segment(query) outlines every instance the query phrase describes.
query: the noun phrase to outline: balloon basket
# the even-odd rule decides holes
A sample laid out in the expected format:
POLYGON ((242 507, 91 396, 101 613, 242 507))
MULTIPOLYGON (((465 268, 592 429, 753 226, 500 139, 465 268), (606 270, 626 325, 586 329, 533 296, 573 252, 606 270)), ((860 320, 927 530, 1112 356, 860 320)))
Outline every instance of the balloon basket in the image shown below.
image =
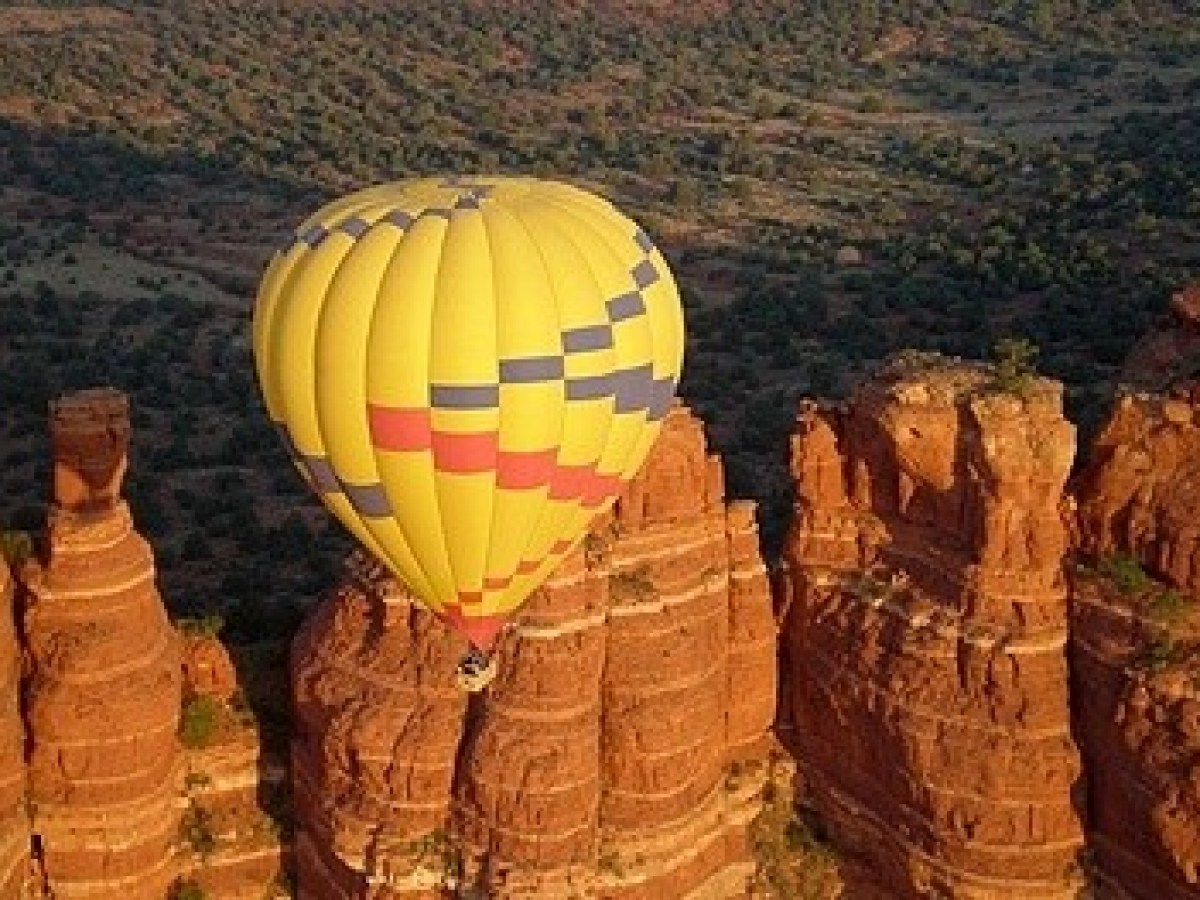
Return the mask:
POLYGON ((470 693, 478 693, 490 685, 497 673, 497 663, 494 657, 479 658, 470 654, 460 662, 455 674, 456 684, 460 690, 470 693))

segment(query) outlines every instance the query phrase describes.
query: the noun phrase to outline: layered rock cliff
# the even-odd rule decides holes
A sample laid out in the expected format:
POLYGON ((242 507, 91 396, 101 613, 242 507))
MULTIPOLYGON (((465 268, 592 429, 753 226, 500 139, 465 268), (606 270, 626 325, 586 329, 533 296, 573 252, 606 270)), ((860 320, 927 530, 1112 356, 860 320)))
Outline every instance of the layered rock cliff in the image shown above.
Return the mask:
POLYGON ((133 526, 127 504, 119 497, 129 439, 128 399, 112 390, 91 390, 68 396, 51 406, 51 431, 54 459, 54 491, 43 548, 20 572, 24 604, 23 637, 29 662, 25 715, 31 751, 27 760, 34 849, 48 889, 55 898, 162 898, 172 875, 174 845, 178 831, 177 784, 180 757, 176 733, 179 719, 181 674, 178 642, 156 589, 152 551, 133 526))
POLYGON ((1001 391, 991 367, 913 355, 894 360, 843 407, 802 406, 791 447, 797 507, 780 578, 785 617, 787 727, 812 804, 826 821, 846 860, 851 896, 988 898, 1073 896, 1081 880, 1076 857, 1082 845, 1080 759, 1070 734, 1066 662, 1067 591, 1062 569, 1067 536, 1059 511, 1074 450, 1074 428, 1063 419, 1061 385, 1032 377, 1001 391))
POLYGON ((205 892, 204 896, 224 900, 265 900, 293 896, 289 886, 291 819, 289 781, 286 763, 286 729, 279 726, 281 699, 286 696, 286 651, 282 646, 258 645, 228 649, 211 633, 212 623, 186 623, 181 637, 183 645, 184 696, 182 735, 184 744, 183 817, 180 832, 178 888, 192 884, 205 892))
POLYGON ((747 824, 758 808, 765 744, 775 705, 775 628, 750 505, 724 503, 720 462, 707 454, 700 424, 682 408, 672 412, 643 475, 631 484, 613 513, 530 601, 498 646, 500 675, 486 693, 470 701, 452 685, 453 668, 463 646, 371 564, 357 557, 345 582, 329 596, 295 641, 292 663, 297 725, 293 756, 297 812, 299 897, 437 897, 453 886, 465 897, 702 898, 743 894, 752 866, 746 844, 747 824))
POLYGON ((0 555, 0 897, 20 898, 27 876, 30 844, 29 826, 25 801, 26 778, 24 754, 25 734, 19 706, 21 667, 20 654, 14 630, 15 587, 8 565, 0 555))
POLYGON ((1105 885, 1131 897, 1165 900, 1200 897, 1200 515, 1200 383, 1184 381, 1164 394, 1128 393, 1120 397, 1079 480, 1079 533, 1083 554, 1074 572, 1072 655, 1075 721, 1088 775, 1091 844, 1105 885))

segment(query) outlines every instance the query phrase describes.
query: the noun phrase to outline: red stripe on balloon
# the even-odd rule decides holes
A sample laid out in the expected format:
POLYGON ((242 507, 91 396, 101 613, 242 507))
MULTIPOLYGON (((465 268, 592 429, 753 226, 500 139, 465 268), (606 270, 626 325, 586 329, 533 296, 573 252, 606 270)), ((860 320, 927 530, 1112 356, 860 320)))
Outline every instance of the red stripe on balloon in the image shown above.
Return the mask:
POLYGON ((498 452, 498 436, 496 432, 484 433, 456 433, 435 431, 432 435, 432 446, 435 469, 440 472, 459 474, 472 474, 492 471, 496 468, 498 452))
POLYGON ((525 574, 529 574, 535 571, 540 566, 540 561, 534 560, 522 560, 517 567, 516 573, 521 575, 525 574))
POLYGON ((556 470, 557 449, 552 449, 537 451, 499 451, 496 460, 497 486, 506 489, 524 489, 540 487, 549 484, 556 470))
POLYGON ((509 587, 512 581, 512 576, 501 578, 485 578, 483 585, 485 591, 502 591, 509 587))
POLYGON ((589 481, 595 470, 592 465, 570 466, 559 465, 553 472, 549 482, 550 486, 549 499, 554 500, 572 500, 582 497, 589 481))
POLYGON ((622 481, 618 475, 604 475, 595 472, 587 484, 581 498, 581 502, 584 507, 591 508, 599 507, 611 497, 620 492, 622 485, 622 481))
POLYGON ((390 451, 416 451, 429 450, 432 444, 431 410, 427 408, 402 408, 384 407, 368 404, 368 421, 372 443, 378 449, 390 451))

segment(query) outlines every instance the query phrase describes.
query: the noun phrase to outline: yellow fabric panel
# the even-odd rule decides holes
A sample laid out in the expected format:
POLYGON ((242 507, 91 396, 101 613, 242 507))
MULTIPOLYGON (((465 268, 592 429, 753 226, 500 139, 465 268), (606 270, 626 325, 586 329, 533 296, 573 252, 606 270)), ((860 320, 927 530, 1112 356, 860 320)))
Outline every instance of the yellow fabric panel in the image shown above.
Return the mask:
MULTIPOLYGON (((428 385, 432 315, 442 243, 447 224, 439 218, 424 218, 412 225, 396 245, 377 292, 366 350, 366 387, 368 403, 389 407, 423 409, 429 406, 428 385)), ((376 464, 393 510, 395 523, 422 568, 433 595, 421 598, 439 607, 457 596, 446 547, 430 451, 375 451, 376 464)), ((414 212, 406 203, 399 207, 410 213, 414 212)))
POLYGON ((283 401, 280 395, 277 367, 271 364, 274 356, 270 348, 276 317, 288 301, 286 288, 298 262, 308 252, 306 247, 296 247, 283 254, 278 255, 271 263, 260 285, 256 301, 252 327, 254 356, 256 367, 265 405, 269 415, 274 421, 283 421, 283 401))
MULTIPOLYGON (((608 321, 604 297, 583 256, 557 229, 555 220, 548 216, 544 203, 535 205, 533 193, 522 197, 517 218, 536 243, 555 302, 561 330, 602 325, 608 321)), ((610 397, 592 400, 567 400, 563 407, 558 463, 565 466, 590 465, 597 460, 604 447, 614 404, 610 397)), ((534 560, 544 557, 555 543, 564 537, 564 526, 573 519, 574 501, 548 501, 528 539, 522 558, 534 560)), ((604 374, 612 370, 615 354, 611 349, 588 354, 593 369, 582 373, 574 369, 576 353, 566 356, 567 375, 604 374), (603 358, 610 360, 607 366, 602 363, 603 358)))
POLYGON ((448 409, 434 407, 431 415, 434 430, 462 434, 473 434, 490 433, 495 431, 499 420, 499 416, 496 408, 482 409, 448 409))
MULTIPOLYGON (((366 359, 369 332, 379 286, 398 241, 393 229, 373 229, 358 240, 336 271, 326 292, 318 323, 315 352, 315 393, 318 422, 330 462, 341 480, 357 485, 379 485, 380 477, 367 420, 366 359)), ((400 529, 392 518, 360 515, 362 526, 373 536, 398 574, 420 594, 432 593, 431 586, 400 529)))
MULTIPOLYGON (((678 287, 663 255, 655 247, 647 257, 660 277, 655 283, 641 290, 646 303, 653 340, 653 356, 655 376, 660 377, 673 372, 677 378, 681 369, 685 335, 678 287)), ((621 222, 599 211, 594 202, 577 200, 571 211, 585 218, 595 231, 597 239, 602 240, 617 254, 629 260, 629 269, 645 257, 634 241, 634 230, 637 226, 628 220, 621 222)))
POLYGON ((501 207, 483 207, 482 214, 490 249, 497 320, 496 330, 497 354, 501 359, 562 354, 561 328, 556 301, 537 244, 533 242, 518 219, 501 207))
POLYGON ((543 202, 538 204, 532 195, 513 205, 512 213, 531 236, 540 253, 544 268, 549 278, 556 305, 560 327, 564 330, 602 324, 607 321, 603 295, 587 267, 586 260, 575 246, 557 231, 556 220, 543 202))
POLYGON ((432 314, 442 242, 446 231, 446 222, 436 218, 423 218, 413 225, 396 247, 389 265, 380 284, 368 343, 367 394, 369 402, 386 406, 426 408, 429 404, 429 378, 432 314))
POLYGON ((287 284, 286 303, 280 304, 271 323, 271 331, 267 336, 283 413, 294 443, 302 454, 322 454, 326 452, 317 418, 314 388, 316 376, 315 340, 318 320, 329 283, 354 243, 347 235, 332 235, 317 248, 309 251, 297 263, 287 284))
POLYGON ((356 483, 376 482, 378 474, 366 419, 366 349, 379 285, 396 243, 395 235, 378 228, 353 244, 349 254, 333 275, 324 297, 316 334, 314 353, 315 396, 319 427, 326 440, 330 460, 341 478, 356 483))
POLYGON ((482 590, 492 522, 494 475, 490 472, 471 474, 450 474, 435 472, 438 503, 444 525, 443 538, 453 574, 456 591, 478 592, 482 590))
POLYGON ((659 275, 659 280, 643 290, 654 336, 654 361, 656 377, 671 373, 678 377, 681 370, 685 341, 685 334, 677 285, 661 254, 656 250, 650 258, 659 275))
MULTIPOLYGON (((560 325, 563 330, 604 325, 608 320, 603 294, 592 276, 586 260, 568 239, 558 232, 555 220, 548 216, 545 208, 533 207, 527 199, 522 206, 519 218, 528 231, 535 235, 558 311, 560 325)), ((612 398, 590 400, 568 400, 565 404, 559 462, 565 465, 579 465, 594 462, 603 448, 613 405, 612 398)), ((588 354, 591 371, 579 372, 574 368, 576 353, 567 357, 567 376, 606 373, 612 369, 616 357, 612 350, 588 354)))
POLYGON ((499 579, 512 577, 519 563, 525 558, 528 548, 530 535, 534 532, 546 508, 548 490, 543 487, 518 490, 495 488, 493 516, 485 577, 499 579))
POLYGON ((496 351, 496 318, 490 249, 482 218, 477 212, 463 212, 455 215, 448 228, 442 248, 435 301, 432 311, 432 354, 429 375, 432 382, 438 384, 494 384, 498 382, 496 351))
MULTIPOLYGON (((499 359, 560 358, 564 354, 557 305, 539 250, 518 219, 497 204, 482 209, 491 252, 497 315, 497 353, 499 359)), ((503 384, 500 389, 500 412, 498 444, 500 451, 534 452, 556 449, 561 441, 564 417, 564 390, 561 383, 503 384)), ((548 490, 545 486, 510 490, 496 487, 485 575, 492 578, 509 578, 523 558, 546 502, 548 490)), ((494 607, 496 592, 488 592, 484 607, 494 607)))
MULTIPOLYGON (((476 211, 462 211, 453 216, 443 244, 432 313, 430 379, 433 386, 496 386, 499 380, 497 350, 497 318, 490 246, 482 215, 476 211)), ((492 522, 494 473, 466 474, 435 471, 435 480, 447 551, 457 590, 474 592, 482 589, 492 522)), ((472 434, 494 434, 500 424, 498 407, 444 410, 435 405, 433 429, 472 434)))
POLYGON ((391 501, 395 523, 420 565, 430 586, 431 594, 420 594, 420 599, 437 610, 446 603, 455 601, 457 590, 450 564, 430 452, 395 452, 377 451, 377 461, 381 480, 391 501))
MULTIPOLYGON (((285 421, 293 442, 301 454, 324 456, 327 450, 318 422, 315 398, 315 335, 325 293, 332 276, 344 259, 352 243, 348 236, 332 237, 296 261, 287 283, 286 303, 277 304, 264 338, 269 372, 267 379, 277 386, 281 420, 285 421)), ((322 499, 357 538, 375 553, 381 554, 383 550, 344 498, 337 495, 323 494, 322 499)))
POLYGON ((500 414, 499 445, 501 451, 532 451, 556 448, 561 438, 564 412, 564 389, 560 380, 555 382, 500 385, 500 414))
MULTIPOLYGON (((587 207, 576 200, 547 210, 563 235, 580 251, 605 298, 615 298, 636 288, 630 272, 641 258, 641 252, 630 236, 620 243, 620 234, 610 222, 589 220, 587 207)), ((651 362, 653 357, 653 338, 650 319, 644 313, 613 323, 615 357, 611 365, 618 370, 627 370, 651 362)), ((645 420, 645 413, 620 413, 615 411, 609 426, 605 444, 599 455, 598 468, 601 473, 621 473, 638 440, 645 420)))

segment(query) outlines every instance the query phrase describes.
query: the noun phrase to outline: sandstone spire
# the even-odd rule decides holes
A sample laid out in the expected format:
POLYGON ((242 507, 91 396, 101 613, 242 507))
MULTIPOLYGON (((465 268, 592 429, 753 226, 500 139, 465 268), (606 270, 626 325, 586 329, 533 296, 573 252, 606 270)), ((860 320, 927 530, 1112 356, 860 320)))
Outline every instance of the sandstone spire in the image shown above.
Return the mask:
POLYGON ((31 664, 26 713, 32 748, 29 763, 32 826, 49 887, 57 898, 160 898, 165 896, 179 817, 176 806, 181 671, 178 644, 155 586, 152 551, 133 528, 128 507, 120 496, 130 432, 128 398, 109 388, 72 394, 52 404, 50 421, 54 458, 54 490, 44 553, 21 570, 26 599, 23 631, 31 664))
POLYGON ((1074 450, 1074 429, 1062 418, 1060 384, 1035 379, 1023 396, 991 389, 989 368, 936 359, 897 360, 854 395, 845 409, 802 406, 792 447, 798 506, 787 548, 785 640, 791 734, 813 803, 828 821, 858 890, 899 898, 942 895, 969 898, 1073 896, 1079 880, 1074 858, 1082 843, 1078 755, 1070 735, 1065 652, 1067 609, 1062 565, 1066 536, 1059 505, 1074 450))

